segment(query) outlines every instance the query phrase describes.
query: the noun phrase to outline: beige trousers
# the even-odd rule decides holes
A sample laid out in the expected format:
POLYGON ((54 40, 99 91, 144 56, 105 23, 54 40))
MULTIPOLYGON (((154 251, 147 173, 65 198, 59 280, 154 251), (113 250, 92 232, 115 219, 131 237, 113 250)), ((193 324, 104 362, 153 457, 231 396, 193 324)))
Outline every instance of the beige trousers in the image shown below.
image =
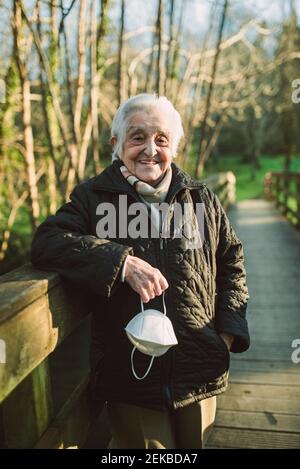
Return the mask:
POLYGON ((165 449, 203 449, 207 440, 215 419, 216 405, 216 398, 215 396, 173 411, 156 411, 132 405, 111 402, 107 404, 108 414, 112 435, 108 448, 111 449, 165 449))

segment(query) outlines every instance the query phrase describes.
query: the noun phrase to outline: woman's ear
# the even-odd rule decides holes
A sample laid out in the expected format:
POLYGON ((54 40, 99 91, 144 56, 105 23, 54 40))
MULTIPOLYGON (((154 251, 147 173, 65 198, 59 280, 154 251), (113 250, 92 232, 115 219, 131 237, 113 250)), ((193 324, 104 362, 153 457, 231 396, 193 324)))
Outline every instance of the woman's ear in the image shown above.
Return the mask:
POLYGON ((112 138, 111 136, 110 143, 113 148, 114 148, 117 142, 117 139, 114 135, 112 138))

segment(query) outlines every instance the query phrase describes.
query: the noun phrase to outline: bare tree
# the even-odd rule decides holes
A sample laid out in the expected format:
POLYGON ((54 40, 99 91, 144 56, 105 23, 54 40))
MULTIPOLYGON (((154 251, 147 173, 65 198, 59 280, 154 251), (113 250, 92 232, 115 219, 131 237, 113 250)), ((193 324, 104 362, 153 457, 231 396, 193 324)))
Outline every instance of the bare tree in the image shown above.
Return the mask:
POLYGON ((156 26, 157 30, 157 38, 158 50, 157 59, 156 82, 156 91, 159 96, 163 95, 165 86, 165 67, 163 53, 162 48, 163 26, 163 0, 158 0, 158 5, 157 22, 156 26))
POLYGON ((38 219, 40 210, 39 206, 35 164, 34 148, 34 144, 31 121, 30 81, 27 74, 26 63, 22 57, 22 52, 24 49, 22 45, 22 38, 21 36, 23 28, 22 13, 19 0, 14 0, 13 5, 13 20, 12 24, 14 40, 14 53, 18 71, 21 89, 21 110, 23 126, 24 155, 26 164, 30 199, 30 211, 32 227, 35 229, 38 223, 38 219))
POLYGON ((68 125, 71 130, 73 140, 77 143, 77 138, 74 125, 74 94, 72 88, 73 76, 70 58, 70 54, 68 40, 66 32, 65 24, 65 20, 66 16, 64 12, 63 4, 63 0, 60 0, 61 21, 59 30, 63 38, 63 49, 64 49, 62 53, 64 57, 65 73, 65 85, 67 97, 68 109, 68 125))
MULTIPOLYGON (((47 89, 43 74, 43 70, 41 66, 39 70, 40 85, 42 109, 45 126, 45 130, 49 155, 50 158, 48 164, 48 175, 50 198, 50 213, 55 213, 57 205, 56 185, 58 185, 62 196, 63 192, 63 188, 60 179, 60 174, 59 165, 56 160, 55 151, 55 145, 53 141, 53 137, 52 130, 56 123, 53 120, 53 113, 51 113, 51 109, 47 102, 47 89)), ((37 30, 40 38, 42 38, 41 19, 41 1, 38 0, 37 5, 37 30)), ((50 54, 54 53, 56 49, 53 44, 54 40, 53 36, 54 32, 53 9, 51 11, 51 25, 50 54)))
POLYGON ((83 101, 84 96, 85 74, 85 66, 86 46, 85 42, 86 20, 86 14, 87 0, 80 0, 80 8, 78 20, 77 50, 78 61, 77 83, 75 97, 74 126, 77 143, 80 147, 81 141, 81 120, 83 101))
POLYGON ((97 70, 101 70, 103 68, 104 58, 104 40, 107 27, 107 23, 108 19, 107 18, 108 0, 102 0, 101 3, 101 7, 100 18, 97 33, 97 70))
MULTIPOLYGON (((185 126, 186 130, 185 135, 185 140, 181 154, 180 163, 185 166, 191 145, 191 141, 194 128, 196 127, 195 118, 197 109, 201 100, 204 81, 203 76, 203 68, 206 68, 206 61, 205 52, 208 48, 209 41, 214 30, 213 26, 216 10, 216 6, 215 3, 211 6, 207 29, 204 37, 202 40, 202 45, 200 58, 198 64, 195 82, 190 84, 187 79, 185 85, 186 89, 185 93, 179 89, 178 94, 180 97, 180 104, 182 99, 184 99, 189 91, 191 94, 191 102, 190 106, 186 106, 185 120, 185 126)), ((183 78, 182 87, 185 81, 183 78)))
POLYGON ((68 181, 66 193, 69 194, 75 178, 78 182, 78 148, 75 142, 70 139, 70 134, 67 121, 64 114, 61 106, 59 97, 52 71, 47 57, 44 51, 39 37, 25 11, 22 0, 17 1, 22 11, 22 15, 25 20, 28 27, 32 34, 33 39, 40 59, 40 63, 47 78, 48 89, 51 97, 59 129, 68 157, 67 163, 70 167, 68 174, 68 181))
POLYGON ((177 32, 176 39, 174 39, 174 45, 170 59, 171 62, 170 87, 168 91, 168 95, 175 105, 177 105, 178 94, 180 94, 180 86, 181 80, 180 82, 179 66, 181 45, 180 45, 182 37, 184 17, 186 9, 186 4, 187 4, 186 0, 182 0, 181 3, 179 20, 177 28, 177 32))
POLYGON ((174 37, 175 33, 174 29, 174 14, 175 0, 171 0, 170 2, 169 23, 169 36, 168 47, 166 55, 166 74, 164 86, 164 94, 167 95, 168 93, 169 86, 171 85, 170 81, 171 75, 171 70, 172 56, 174 48, 174 37))
POLYGON ((118 61, 118 73, 117 80, 118 102, 118 106, 125 98, 125 83, 124 56, 124 43, 123 39, 124 33, 125 6, 125 0, 121 0, 121 12, 120 19, 119 38, 118 61))
POLYGON ((100 145, 99 124, 98 107, 99 85, 99 80, 97 72, 97 24, 95 11, 94 6, 94 2, 91 2, 90 11, 91 48, 90 65, 91 73, 90 71, 91 83, 91 92, 90 96, 91 106, 92 134, 92 145, 93 161, 94 171, 96 175, 100 170, 100 145))
MULTIPOLYGON (((292 101, 290 97, 291 91, 290 92, 291 83, 296 76, 297 78, 299 71, 299 64, 297 59, 295 58, 286 63, 279 66, 280 86, 281 86, 280 105, 282 109, 281 116, 281 126, 285 160, 285 171, 289 171, 291 165, 293 152, 294 154, 297 140, 296 136, 298 132, 297 111, 296 106, 292 101)), ((297 27, 297 16, 294 1, 290 0, 290 16, 287 21, 283 20, 282 31, 279 46, 279 52, 287 54, 291 54, 297 50, 300 39, 300 33, 297 27)))
POLYGON ((207 144, 207 121, 210 111, 211 99, 213 91, 217 68, 219 56, 221 51, 220 47, 222 40, 224 25, 225 22, 228 4, 228 0, 224 0, 224 2, 220 24, 217 42, 216 52, 213 63, 211 80, 210 82, 206 99, 205 112, 203 120, 201 125, 200 132, 200 142, 197 160, 195 173, 195 177, 200 177, 203 171, 204 166, 205 162, 204 151, 207 144))

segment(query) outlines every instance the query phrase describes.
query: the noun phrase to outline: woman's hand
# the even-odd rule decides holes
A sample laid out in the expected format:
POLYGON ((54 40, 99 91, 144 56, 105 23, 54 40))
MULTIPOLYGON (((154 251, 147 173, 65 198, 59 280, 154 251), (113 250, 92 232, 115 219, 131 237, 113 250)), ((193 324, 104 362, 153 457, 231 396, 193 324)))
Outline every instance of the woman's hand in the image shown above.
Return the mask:
POLYGON ((234 340, 234 337, 232 335, 225 333, 220 333, 220 335, 227 346, 227 347, 230 352, 232 344, 234 340))
POLYGON ((137 292, 145 303, 149 302, 149 300, 161 295, 169 286, 166 279, 158 269, 153 267, 148 263, 137 257, 128 255, 126 259, 125 278, 133 290, 137 292))

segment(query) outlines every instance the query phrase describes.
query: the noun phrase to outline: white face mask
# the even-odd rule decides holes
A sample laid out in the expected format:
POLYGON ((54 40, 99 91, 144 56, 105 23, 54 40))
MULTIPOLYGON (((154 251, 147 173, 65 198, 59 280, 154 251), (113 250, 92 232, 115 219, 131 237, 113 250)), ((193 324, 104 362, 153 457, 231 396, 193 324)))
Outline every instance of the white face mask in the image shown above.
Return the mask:
POLYGON ((166 315, 166 308, 163 292, 163 298, 164 314, 157 310, 151 309, 144 310, 143 303, 141 299, 141 306, 142 312, 133 317, 126 327, 125 330, 129 340, 133 343, 134 347, 131 354, 131 359, 132 371, 136 379, 144 379, 148 374, 152 366, 154 358, 165 354, 171 346, 178 344, 171 321, 166 315), (133 356, 136 349, 143 353, 152 357, 151 361, 147 370, 141 378, 135 372, 133 361, 133 356))

